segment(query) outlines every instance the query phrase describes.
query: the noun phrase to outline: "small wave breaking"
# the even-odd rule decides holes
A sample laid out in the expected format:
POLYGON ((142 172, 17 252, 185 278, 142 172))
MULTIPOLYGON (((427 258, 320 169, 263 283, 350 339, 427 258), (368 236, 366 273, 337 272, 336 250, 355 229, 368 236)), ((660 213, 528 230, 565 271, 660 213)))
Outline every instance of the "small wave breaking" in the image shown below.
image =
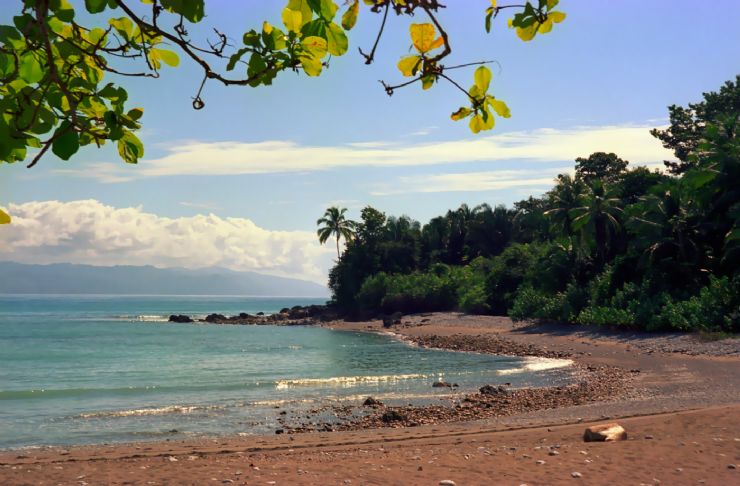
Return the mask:
POLYGON ((284 389, 296 387, 318 387, 322 386, 347 388, 356 386, 362 384, 389 383, 405 380, 422 379, 430 376, 426 374, 400 374, 398 375, 381 375, 359 376, 350 376, 323 378, 312 378, 298 379, 280 380, 276 381, 276 389, 284 389))
POLYGON ((538 357, 525 358, 523 365, 517 368, 498 370, 496 374, 503 375, 507 375, 520 373, 544 371, 572 366, 573 361, 569 359, 546 358, 538 357))
POLYGON ((219 406, 190 406, 175 405, 156 408, 147 408, 127 410, 111 411, 103 411, 84 413, 77 415, 76 418, 90 419, 91 418, 123 417, 159 415, 178 414, 187 414, 200 411, 214 410, 224 408, 219 406))

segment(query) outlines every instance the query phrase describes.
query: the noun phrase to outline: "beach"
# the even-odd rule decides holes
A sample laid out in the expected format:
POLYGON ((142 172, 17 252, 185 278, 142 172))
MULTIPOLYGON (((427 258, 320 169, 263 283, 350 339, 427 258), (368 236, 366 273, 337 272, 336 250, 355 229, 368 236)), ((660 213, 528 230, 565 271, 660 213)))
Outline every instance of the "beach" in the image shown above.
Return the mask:
MULTIPOLYGON (((470 352, 506 352, 549 356, 554 359, 572 359, 602 394, 570 401, 562 397, 552 403, 534 404, 516 399, 516 391, 506 393, 513 409, 501 407, 502 413, 454 413, 411 424, 408 420, 361 424, 336 431, 106 445, 14 450, 0 453, 0 478, 3 484, 436 484, 449 479, 457 484, 731 484, 740 478, 740 372, 737 340, 704 341, 691 336, 617 333, 572 326, 514 324, 507 318, 446 313, 405 316, 389 332, 418 345, 449 348, 470 352), (610 443, 584 443, 582 436, 587 425, 617 422, 627 430, 628 440, 610 443)), ((363 322, 334 321, 321 324, 336 329, 388 332, 379 320, 363 322)), ((471 400, 452 408, 491 410, 473 396, 471 400)), ((425 417, 425 411, 415 406, 417 417, 425 417)), ((556 394, 566 397, 573 395, 566 389, 556 394)), ((497 405, 505 398, 491 395, 497 405)))

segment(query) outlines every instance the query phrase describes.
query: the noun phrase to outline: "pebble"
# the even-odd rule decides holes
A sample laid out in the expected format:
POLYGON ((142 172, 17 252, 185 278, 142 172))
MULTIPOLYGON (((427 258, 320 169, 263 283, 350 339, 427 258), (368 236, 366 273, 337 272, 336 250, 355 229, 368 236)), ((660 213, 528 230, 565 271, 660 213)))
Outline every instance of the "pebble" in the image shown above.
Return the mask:
POLYGON ((644 437, 646 440, 650 440, 654 439, 654 436, 653 435, 647 435, 644 437))
POLYGON ((536 463, 538 465, 543 465, 547 462, 543 460, 537 460, 536 463))
POLYGON ((178 459, 172 456, 168 456, 168 461, 173 462, 178 462, 178 459))
POLYGON ((581 478, 582 476, 583 475, 579 472, 572 472, 571 475, 572 478, 581 478))
POLYGON ((681 467, 675 469, 675 471, 679 473, 683 472, 683 468, 679 468, 681 467))
POLYGON ((737 469, 738 466, 735 464, 728 464, 727 468, 730 469, 737 469))
POLYGON ((456 484, 454 481, 450 480, 442 480, 439 482, 439 486, 456 486, 456 484))
POLYGON ((555 451, 556 450, 552 450, 548 452, 548 455, 551 456, 555 456, 559 455, 559 452, 555 451))

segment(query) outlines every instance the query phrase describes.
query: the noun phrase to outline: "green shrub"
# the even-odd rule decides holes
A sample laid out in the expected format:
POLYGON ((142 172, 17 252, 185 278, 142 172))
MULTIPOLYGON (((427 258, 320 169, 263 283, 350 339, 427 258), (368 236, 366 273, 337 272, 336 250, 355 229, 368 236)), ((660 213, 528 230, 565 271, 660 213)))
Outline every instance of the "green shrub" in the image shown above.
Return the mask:
POLYGON ((578 315, 576 322, 585 325, 591 325, 607 327, 634 327, 635 323, 635 316, 628 310, 605 306, 589 306, 582 310, 578 315))
POLYGON ((562 321, 565 320, 564 313, 566 298, 565 293, 558 293, 550 294, 536 290, 530 287, 524 287, 519 290, 513 303, 509 316, 515 321, 531 318, 562 321))
POLYGON ((664 296, 664 305, 655 322, 655 327, 685 331, 730 332, 740 332, 740 279, 736 278, 732 280, 726 277, 719 278, 712 276, 708 285, 700 289, 699 294, 682 301, 676 301, 664 296))

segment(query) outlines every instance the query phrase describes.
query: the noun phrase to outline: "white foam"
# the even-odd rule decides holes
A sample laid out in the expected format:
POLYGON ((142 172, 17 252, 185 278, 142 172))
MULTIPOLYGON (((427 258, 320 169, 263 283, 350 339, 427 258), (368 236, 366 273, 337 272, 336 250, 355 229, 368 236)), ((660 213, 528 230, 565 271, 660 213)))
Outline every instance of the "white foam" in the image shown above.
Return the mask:
POLYGON ((525 362, 521 367, 517 368, 498 370, 496 374, 503 375, 516 374, 518 373, 543 371, 567 367, 573 365, 573 360, 567 359, 548 358, 536 357, 525 358, 525 362))
POLYGON ((280 380, 276 382, 276 389, 283 389, 302 386, 309 387, 325 386, 340 387, 344 388, 357 386, 358 384, 391 383, 404 380, 420 379, 427 378, 428 375, 422 374, 402 374, 398 375, 351 376, 323 378, 310 378, 300 379, 280 380))
POLYGON ((109 411, 84 413, 77 416, 81 418, 121 417, 174 414, 187 414, 199 410, 216 409, 220 407, 214 406, 203 407, 174 405, 157 408, 150 408, 115 411, 109 411))

